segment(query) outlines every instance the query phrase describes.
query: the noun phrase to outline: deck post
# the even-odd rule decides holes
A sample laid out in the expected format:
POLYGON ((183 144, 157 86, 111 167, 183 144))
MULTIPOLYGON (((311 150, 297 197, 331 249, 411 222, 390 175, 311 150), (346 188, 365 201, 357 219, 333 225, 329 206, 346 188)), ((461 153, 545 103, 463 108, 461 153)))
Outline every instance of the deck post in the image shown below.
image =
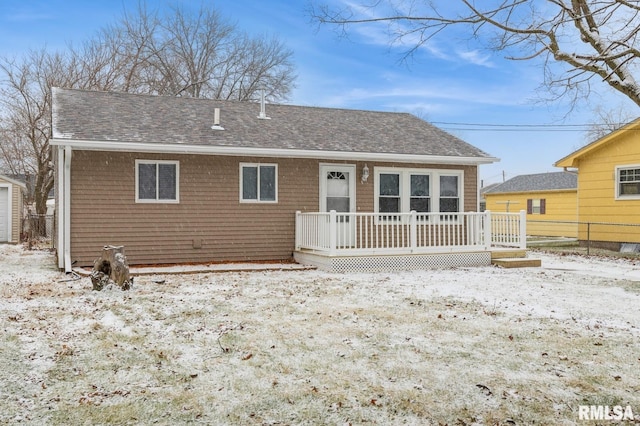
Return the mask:
POLYGON ((484 234, 484 245, 486 250, 490 250, 492 243, 492 231, 491 226, 492 228, 491 211, 489 210, 485 210, 484 215, 484 220, 483 222, 484 226, 483 230, 484 234))
POLYGON ((416 251, 417 245, 417 218, 416 211, 412 210, 410 213, 410 248, 412 253, 416 251))
POLYGON ((335 255, 336 248, 337 244, 337 214, 336 210, 331 210, 329 217, 329 255, 331 256, 335 255))
POLYGON ((301 242, 301 211, 297 210, 295 214, 295 250, 298 251, 300 250, 301 242))
POLYGON ((520 232, 519 238, 520 236, 519 247, 521 249, 526 249, 527 245, 526 228, 526 216, 527 212, 524 210, 520 210, 520 225, 519 234, 520 232))

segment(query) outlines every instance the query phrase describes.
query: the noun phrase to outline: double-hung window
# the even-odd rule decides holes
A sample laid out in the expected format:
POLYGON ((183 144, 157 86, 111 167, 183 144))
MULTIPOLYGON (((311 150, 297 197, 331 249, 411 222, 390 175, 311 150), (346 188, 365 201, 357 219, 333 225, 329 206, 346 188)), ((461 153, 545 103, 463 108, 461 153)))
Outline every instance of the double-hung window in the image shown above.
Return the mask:
POLYGON ((240 202, 256 202, 273 203, 277 202, 277 164, 258 164, 240 163, 240 202))
POLYGON ((544 215, 546 212, 546 199, 527 199, 527 214, 535 214, 544 215))
POLYGON ((410 174, 410 198, 409 207, 410 211, 423 212, 431 212, 430 186, 430 175, 426 174, 410 174))
POLYGON ((636 199, 640 198, 640 166, 634 166, 630 167, 620 167, 616 169, 617 187, 617 198, 623 199, 625 198, 636 199))
POLYGON ((381 173, 378 180, 379 184, 378 211, 380 213, 397 213, 401 212, 401 197, 400 193, 401 189, 400 182, 400 173, 381 173))
POLYGON ((136 202, 159 203, 175 203, 179 202, 179 161, 148 160, 135 160, 136 202))
MULTIPOLYGON (((444 213, 456 213, 460 211, 459 182, 459 177, 456 175, 440 175, 439 180, 440 186, 439 212, 444 213)), ((447 220, 457 219, 457 216, 453 215, 441 215, 441 219, 449 219, 447 220)))

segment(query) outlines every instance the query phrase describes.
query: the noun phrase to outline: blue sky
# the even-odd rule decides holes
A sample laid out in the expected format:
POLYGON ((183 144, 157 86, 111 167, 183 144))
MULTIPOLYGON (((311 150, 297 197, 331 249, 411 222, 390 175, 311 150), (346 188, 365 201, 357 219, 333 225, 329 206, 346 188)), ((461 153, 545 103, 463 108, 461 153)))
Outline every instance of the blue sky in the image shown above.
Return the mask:
MULTIPOLYGON (((504 60, 501 54, 484 51, 452 33, 435 40, 406 63, 402 63, 403 48, 390 47, 382 26, 364 25, 353 27, 348 38, 340 38, 331 26, 318 27, 307 14, 307 0, 221 0, 209 2, 224 16, 243 30, 253 34, 276 34, 294 53, 293 60, 297 69, 298 79, 289 103, 301 105, 408 112, 427 120, 500 159, 498 163, 481 167, 481 177, 487 185, 521 174, 561 171, 552 164, 586 143, 584 132, 565 128, 561 131, 519 130, 494 130, 480 126, 454 125, 449 123, 520 125, 585 124, 591 120, 593 107, 600 104, 614 107, 630 103, 604 87, 600 88, 601 96, 594 96, 587 105, 565 118, 568 106, 561 104, 547 105, 534 102, 536 90, 542 79, 542 69, 529 62, 504 60)), ((18 55, 30 48, 64 49, 68 43, 78 44, 121 16, 124 9, 133 10, 138 2, 122 0, 0 0, 0 56, 18 55)), ((162 8, 175 3, 162 0, 147 0, 148 6, 162 8)), ((198 8, 203 0, 182 0, 182 6, 198 8)), ((337 4, 342 0, 321 0, 337 4)))

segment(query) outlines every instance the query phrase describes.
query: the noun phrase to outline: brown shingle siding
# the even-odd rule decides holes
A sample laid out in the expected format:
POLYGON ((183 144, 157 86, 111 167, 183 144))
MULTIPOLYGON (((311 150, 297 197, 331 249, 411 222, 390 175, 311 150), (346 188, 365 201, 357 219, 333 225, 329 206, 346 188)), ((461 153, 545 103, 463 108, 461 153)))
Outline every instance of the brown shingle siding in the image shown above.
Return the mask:
POLYGON ((299 209, 318 210, 317 172, 301 176, 297 171, 317 169, 317 161, 286 159, 262 161, 258 158, 224 157, 186 155, 182 156, 140 155, 129 153, 113 153, 78 151, 73 156, 74 184, 72 188, 72 258, 85 266, 90 263, 104 244, 124 244, 130 263, 168 263, 289 259, 293 250, 295 211, 299 209), (135 203, 134 172, 135 159, 170 159, 180 161, 180 202, 176 204, 135 203), (278 164, 279 180, 279 200, 277 204, 239 203, 239 162, 269 162, 278 164), (193 248, 193 239, 201 240, 202 248, 193 248))
MULTIPOLYGON (((72 210, 72 259, 84 266, 89 266, 105 244, 124 245, 130 264, 164 264, 194 262, 279 260, 290 259, 294 248, 295 211, 319 211, 319 167, 323 160, 273 159, 195 155, 170 155, 83 151, 75 151, 72 160, 73 176, 71 196, 72 210), (180 162, 180 203, 135 203, 135 159, 175 160, 180 162), (239 203, 239 164, 241 163, 278 163, 278 204, 239 203), (194 248, 194 240, 201 241, 201 248, 194 248)), ((345 162, 357 165, 356 202, 358 212, 372 212, 374 188, 373 168, 377 166, 393 167, 393 163, 367 164, 372 173, 367 183, 360 183, 360 175, 364 162, 345 162)), ((475 165, 464 168, 465 210, 475 210, 477 173, 475 165)), ((448 168, 458 170, 462 167, 435 165, 395 164, 403 168, 448 168)))

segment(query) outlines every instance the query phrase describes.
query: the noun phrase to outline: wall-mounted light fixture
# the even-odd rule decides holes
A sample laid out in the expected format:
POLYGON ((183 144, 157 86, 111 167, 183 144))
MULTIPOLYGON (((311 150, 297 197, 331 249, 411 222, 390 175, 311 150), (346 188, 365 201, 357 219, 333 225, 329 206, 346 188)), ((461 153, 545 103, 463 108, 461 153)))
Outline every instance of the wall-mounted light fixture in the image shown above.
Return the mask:
POLYGON ((367 165, 365 164, 362 170, 361 181, 361 183, 363 183, 367 182, 369 175, 369 169, 367 165))

